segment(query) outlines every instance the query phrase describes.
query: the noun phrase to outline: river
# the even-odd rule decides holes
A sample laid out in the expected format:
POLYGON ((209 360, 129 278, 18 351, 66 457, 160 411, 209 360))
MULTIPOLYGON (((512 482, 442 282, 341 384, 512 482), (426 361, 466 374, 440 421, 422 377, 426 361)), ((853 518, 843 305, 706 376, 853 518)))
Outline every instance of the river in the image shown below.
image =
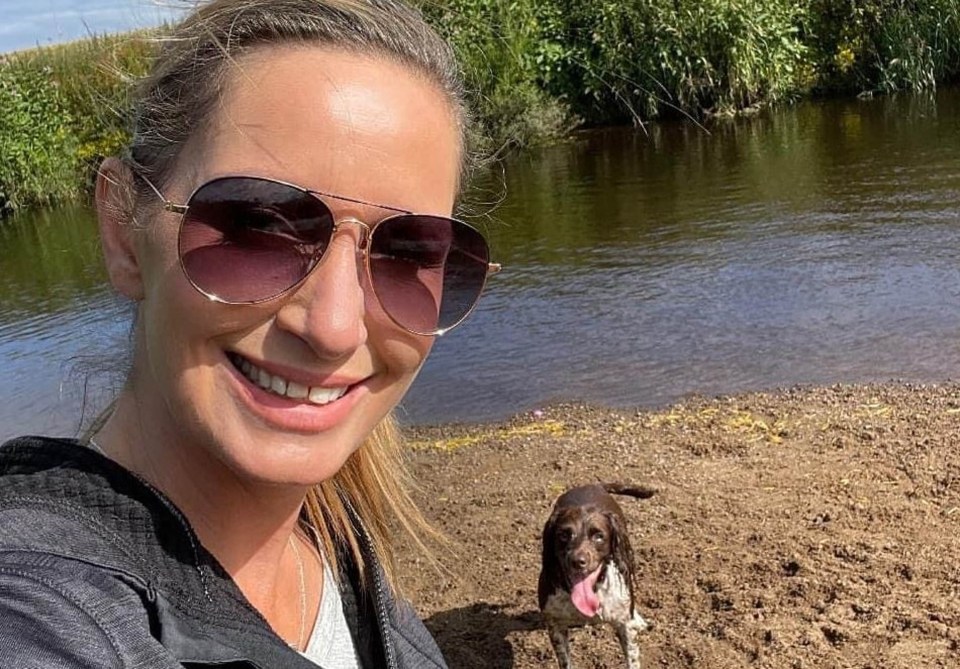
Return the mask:
MULTIPOLYGON (((581 400, 620 407, 661 406, 693 392, 711 395, 795 385, 898 379, 931 382, 956 378, 960 360, 960 91, 947 89, 934 97, 910 96, 800 104, 702 128, 687 121, 587 132, 554 146, 515 154, 480 178, 469 199, 471 220, 488 229, 502 273, 492 278, 486 298, 465 325, 437 341, 433 353, 403 405, 401 419, 414 423, 497 420, 559 400, 581 400)), ((88 415, 111 394, 131 312, 105 287, 91 211, 77 206, 24 214, 0 225, 0 350, 6 381, 0 393, 0 438, 30 432, 75 433, 85 397, 88 415)))

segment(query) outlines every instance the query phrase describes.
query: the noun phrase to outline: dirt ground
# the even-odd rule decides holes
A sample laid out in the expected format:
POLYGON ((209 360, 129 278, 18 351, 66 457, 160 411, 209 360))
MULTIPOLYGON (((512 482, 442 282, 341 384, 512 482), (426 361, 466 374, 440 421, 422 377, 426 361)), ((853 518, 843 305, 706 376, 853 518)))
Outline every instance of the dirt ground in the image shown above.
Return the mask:
MULTIPOLYGON (((692 398, 663 410, 619 411, 568 405, 548 407, 501 424, 428 427, 410 430, 414 470, 423 488, 417 496, 429 518, 451 537, 458 557, 444 558, 453 573, 439 576, 407 549, 400 564, 405 586, 454 669, 477 667, 500 669, 556 666, 537 608, 536 585, 540 564, 540 532, 556 496, 567 487, 588 482, 619 480, 653 485, 660 492, 650 500, 619 499, 629 521, 638 570, 637 585, 640 613, 657 626, 642 638, 644 667, 907 669, 960 666, 960 573, 955 558, 960 547, 960 385, 888 385, 796 389, 713 399, 692 398)), ((573 635, 573 655, 579 669, 624 666, 612 628, 588 628, 573 635)))

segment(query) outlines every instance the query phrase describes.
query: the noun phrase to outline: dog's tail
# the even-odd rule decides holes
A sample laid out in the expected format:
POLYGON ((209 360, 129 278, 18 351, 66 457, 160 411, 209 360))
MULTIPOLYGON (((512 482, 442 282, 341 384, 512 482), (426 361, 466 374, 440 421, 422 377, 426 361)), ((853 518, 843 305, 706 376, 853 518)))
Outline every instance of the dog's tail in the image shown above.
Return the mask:
POLYGON ((600 485, 609 493, 630 496, 640 499, 647 499, 655 495, 657 490, 651 487, 621 483, 604 483, 600 485))

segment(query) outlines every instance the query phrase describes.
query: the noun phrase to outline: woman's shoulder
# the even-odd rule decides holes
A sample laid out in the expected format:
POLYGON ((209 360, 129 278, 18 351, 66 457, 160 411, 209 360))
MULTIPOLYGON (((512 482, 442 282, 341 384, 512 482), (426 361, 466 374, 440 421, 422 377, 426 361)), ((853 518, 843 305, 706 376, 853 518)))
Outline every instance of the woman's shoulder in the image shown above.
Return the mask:
POLYGON ((117 463, 75 439, 68 439, 30 436, 17 438, 0 445, 0 514, 16 509, 48 513, 75 520, 87 525, 103 525, 118 534, 139 533, 141 524, 163 522, 181 526, 175 507, 147 483, 117 463))
POLYGON ((28 437, 9 441, 0 448, 0 551, 60 557, 91 565, 112 574, 119 574, 145 592, 151 589, 183 593, 187 596, 203 595, 209 570, 199 573, 199 565, 209 566, 211 562, 186 520, 171 502, 145 482, 116 463, 75 440, 28 437))
POLYGON ((0 496, 7 497, 22 490, 32 488, 40 492, 58 480, 62 482, 81 473, 92 473, 98 469, 104 470, 107 459, 86 446, 80 440, 69 438, 59 438, 39 436, 24 436, 8 440, 0 445, 0 480, 4 481, 0 489, 0 496))
MULTIPOLYGON (((141 652, 155 643, 150 640, 148 615, 138 594, 121 581, 88 564, 62 556, 6 548, 0 550, 0 667, 67 666, 73 669, 129 666, 130 655, 141 652)), ((158 662, 157 667, 177 666, 158 662)))
MULTIPOLYGON (((219 565, 200 543, 183 514, 160 492, 116 463, 76 441, 30 437, 6 442, 0 451, 0 649, 5 639, 23 641, 6 621, 18 621, 21 633, 33 623, 40 630, 62 618, 76 628, 71 637, 113 647, 123 660, 83 662, 55 662, 13 662, 0 651, 0 666, 127 667, 180 667, 166 659, 175 656, 237 656, 237 648, 271 658, 276 654, 288 660, 291 651, 271 632, 219 565), (171 636, 153 639, 150 632, 158 619, 171 636), (144 653, 157 658, 137 664, 126 655, 144 653), (113 630, 127 630, 123 639, 113 630)), ((56 645, 64 635, 50 626, 49 634, 56 645)), ((262 666, 288 666, 271 660, 262 666)), ((47 648, 47 641, 38 639, 39 648, 47 648)))
POLYGON ((49 552, 76 555, 86 549, 97 551, 97 543, 112 543, 119 549, 158 521, 154 508, 163 506, 157 495, 148 486, 114 462, 86 447, 78 440, 41 437, 21 437, 0 445, 0 547, 43 549, 49 547, 49 552))
POLYGON ((68 667, 72 669, 100 669, 106 667, 138 667, 142 669, 179 669, 183 666, 151 636, 151 618, 139 593, 124 581, 93 565, 66 557, 41 552, 0 549, 0 667, 68 667))

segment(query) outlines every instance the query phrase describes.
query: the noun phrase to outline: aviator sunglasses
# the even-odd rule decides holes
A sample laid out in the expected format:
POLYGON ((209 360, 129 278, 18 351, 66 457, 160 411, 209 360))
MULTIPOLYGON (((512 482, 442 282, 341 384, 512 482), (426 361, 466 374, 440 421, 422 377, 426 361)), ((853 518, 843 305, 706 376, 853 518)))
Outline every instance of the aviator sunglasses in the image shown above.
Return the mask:
POLYGON ((440 335, 462 322, 475 306, 489 276, 499 271, 501 265, 489 262, 489 247, 483 235, 474 227, 452 218, 422 214, 309 189, 272 179, 248 176, 222 176, 198 186, 183 205, 170 202, 147 178, 138 175, 161 200, 165 210, 181 214, 178 236, 178 255, 183 271, 194 288, 210 300, 233 305, 255 305, 282 296, 303 283, 320 262, 336 231, 345 224, 356 224, 361 230, 360 246, 370 285, 385 314, 401 328, 418 335, 440 335), (349 216, 337 221, 322 197, 377 207, 394 213, 372 226, 349 216))

